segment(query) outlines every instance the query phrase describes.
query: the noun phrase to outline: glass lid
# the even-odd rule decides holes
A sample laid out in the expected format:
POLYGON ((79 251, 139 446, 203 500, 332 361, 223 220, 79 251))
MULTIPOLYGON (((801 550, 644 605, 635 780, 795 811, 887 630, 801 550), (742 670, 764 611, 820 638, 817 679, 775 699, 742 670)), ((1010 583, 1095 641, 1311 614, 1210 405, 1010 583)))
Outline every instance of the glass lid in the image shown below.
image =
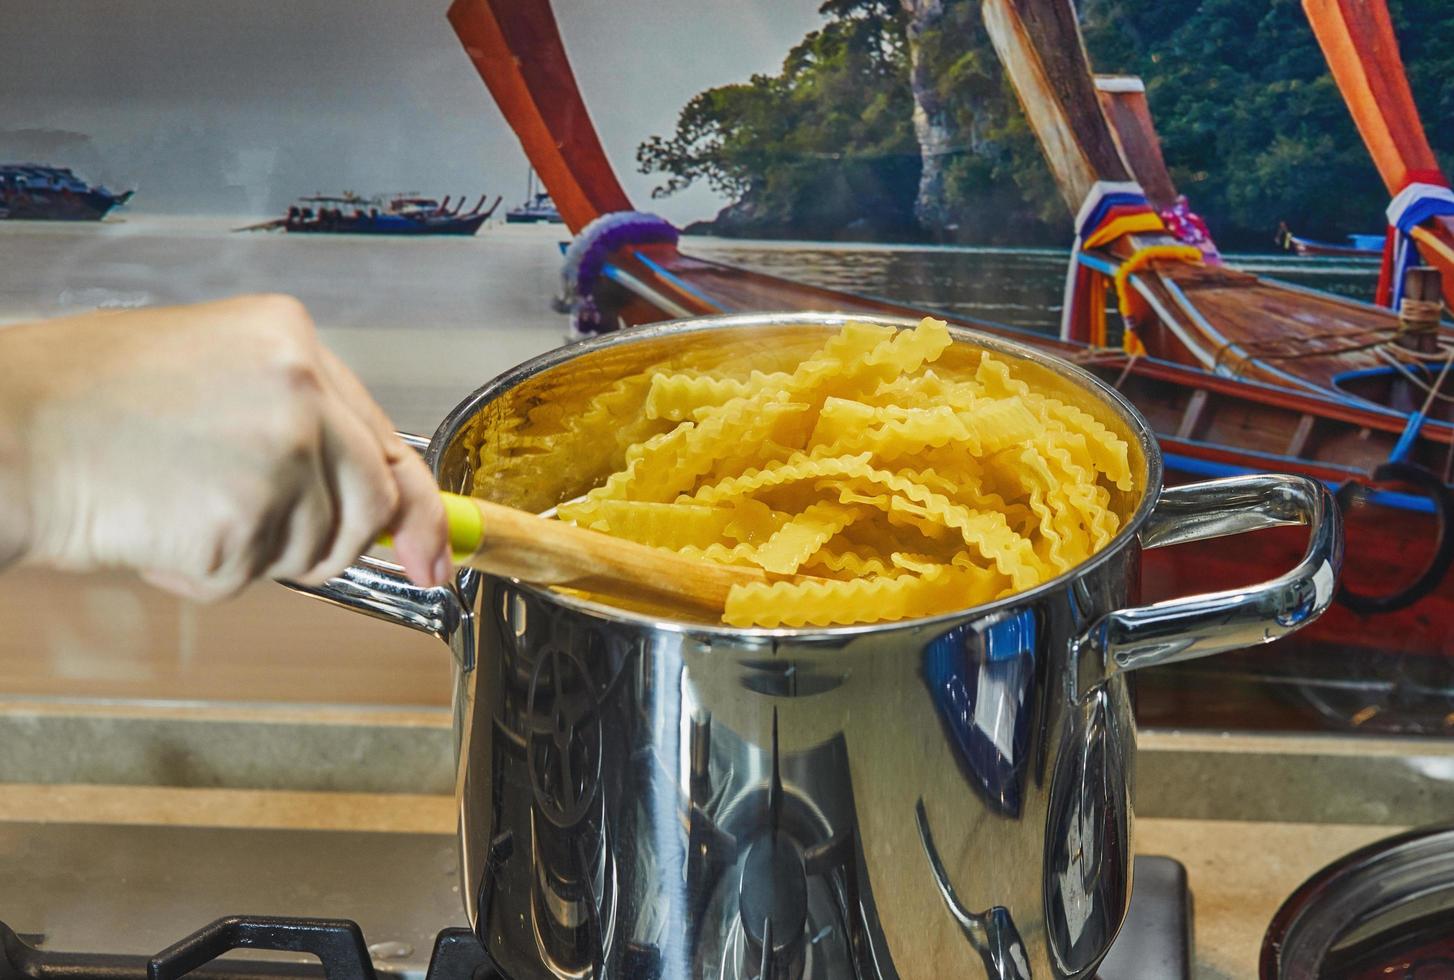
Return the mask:
POLYGON ((1435 980, 1454 977, 1454 825, 1441 825, 1395 836, 1356 851, 1317 872, 1286 900, 1274 918, 1264 939, 1260 971, 1261 980, 1435 980))

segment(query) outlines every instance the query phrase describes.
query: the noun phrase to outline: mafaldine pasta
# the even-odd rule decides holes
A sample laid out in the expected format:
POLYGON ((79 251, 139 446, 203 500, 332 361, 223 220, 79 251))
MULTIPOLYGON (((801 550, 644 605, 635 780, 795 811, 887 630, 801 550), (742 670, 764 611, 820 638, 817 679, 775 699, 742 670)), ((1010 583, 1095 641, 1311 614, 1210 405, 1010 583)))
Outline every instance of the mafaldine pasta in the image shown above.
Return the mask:
POLYGON ((1037 388, 1017 373, 1015 362, 984 351, 970 370, 936 372, 935 365, 952 342, 945 322, 927 317, 913 330, 852 322, 790 370, 671 367, 631 381, 633 389, 645 388, 636 419, 618 419, 618 433, 651 433, 625 446, 620 468, 580 499, 558 506, 557 516, 580 525, 710 561, 756 566, 785 579, 733 588, 722 621, 738 627, 824 626, 927 616, 964 609, 1033 587, 1082 562, 1113 539, 1121 523, 1111 496, 1133 490, 1127 442, 1082 408, 1037 388))

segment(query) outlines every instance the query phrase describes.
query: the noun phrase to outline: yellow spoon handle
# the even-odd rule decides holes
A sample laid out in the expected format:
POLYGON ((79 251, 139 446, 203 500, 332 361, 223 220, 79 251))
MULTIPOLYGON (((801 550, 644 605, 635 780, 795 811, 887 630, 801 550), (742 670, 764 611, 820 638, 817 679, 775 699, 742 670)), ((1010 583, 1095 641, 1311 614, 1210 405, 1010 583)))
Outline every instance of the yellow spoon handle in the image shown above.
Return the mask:
POLYGON ((480 551, 484 538, 483 514, 470 498, 450 493, 440 492, 445 508, 451 549, 457 563, 461 562, 480 551))
POLYGON ((445 493, 441 496, 448 516, 449 537, 456 564, 498 576, 541 585, 566 585, 586 591, 638 600, 644 598, 665 599, 720 613, 732 588, 750 584, 765 584, 775 581, 808 581, 808 576, 771 576, 760 568, 723 565, 576 526, 484 500, 445 493))
MULTIPOLYGON (((481 511, 468 497, 441 491, 440 496, 445 509, 451 551, 455 562, 460 564, 480 550, 484 538, 483 517, 481 511)), ((385 547, 393 547, 392 535, 385 534, 378 537, 378 544, 385 547)))

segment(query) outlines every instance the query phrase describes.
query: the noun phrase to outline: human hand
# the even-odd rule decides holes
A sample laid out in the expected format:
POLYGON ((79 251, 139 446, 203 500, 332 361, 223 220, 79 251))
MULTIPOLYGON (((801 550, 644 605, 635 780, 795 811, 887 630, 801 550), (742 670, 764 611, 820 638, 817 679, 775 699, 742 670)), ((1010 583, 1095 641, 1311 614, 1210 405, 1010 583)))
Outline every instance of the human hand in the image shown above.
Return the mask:
POLYGON ((451 573, 444 513, 434 481, 418 456, 401 442, 359 380, 322 345, 302 304, 285 296, 246 296, 202 305, 96 313, 0 330, 0 511, 0 567, 10 558, 72 570, 123 567, 140 571, 148 580, 183 596, 205 600, 228 596, 258 578, 288 578, 315 584, 340 571, 385 531, 392 533, 397 556, 414 582, 440 585, 451 573))

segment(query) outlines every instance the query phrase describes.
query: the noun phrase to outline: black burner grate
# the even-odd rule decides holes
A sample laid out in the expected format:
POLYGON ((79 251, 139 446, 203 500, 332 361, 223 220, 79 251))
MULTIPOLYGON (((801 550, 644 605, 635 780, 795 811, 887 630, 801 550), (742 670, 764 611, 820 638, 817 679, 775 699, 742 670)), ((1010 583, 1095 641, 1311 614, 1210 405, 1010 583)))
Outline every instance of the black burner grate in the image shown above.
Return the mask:
MULTIPOLYGON (((0 980, 174 980, 187 974, 203 980, 284 980, 323 977, 327 980, 398 980, 400 975, 374 967, 357 923, 347 920, 246 916, 221 918, 153 957, 55 952, 39 949, 43 937, 20 936, 0 922, 0 980), (258 949, 317 955, 318 964, 217 958, 235 949, 258 949)), ((498 980, 498 976, 477 938, 467 929, 446 929, 437 936, 426 980, 498 980)))

